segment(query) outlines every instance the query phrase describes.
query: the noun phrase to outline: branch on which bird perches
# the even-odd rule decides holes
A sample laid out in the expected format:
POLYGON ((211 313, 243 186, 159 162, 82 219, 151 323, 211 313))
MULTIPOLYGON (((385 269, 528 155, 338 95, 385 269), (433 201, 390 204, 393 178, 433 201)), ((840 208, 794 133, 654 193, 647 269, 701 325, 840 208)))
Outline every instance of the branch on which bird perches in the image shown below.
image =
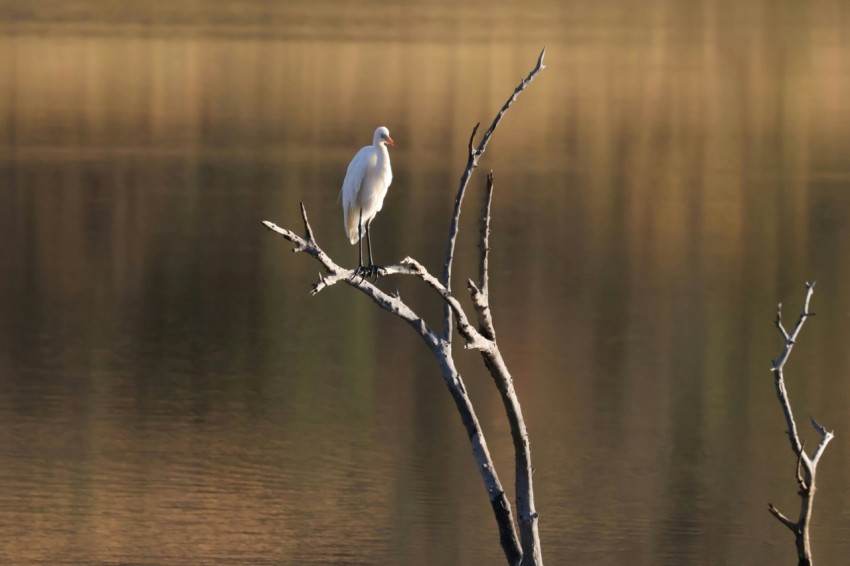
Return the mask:
POLYGON ((431 347, 438 347, 440 342, 439 337, 430 328, 424 320, 401 300, 386 293, 362 277, 356 276, 355 271, 343 268, 333 261, 322 249, 317 243, 314 236, 308 220, 306 210, 302 202, 301 209, 302 217, 305 228, 305 237, 299 236, 292 231, 281 227, 269 221, 262 222, 269 229, 281 235, 295 245, 293 252, 304 252, 313 257, 325 268, 327 274, 320 274, 310 293, 314 295, 322 290, 339 282, 343 281, 363 292, 382 308, 398 316, 412 326, 431 347))
MULTIPOLYGON (((310 294, 315 295, 327 288, 341 282, 348 284, 362 291, 371 297, 382 307, 410 322, 414 321, 418 327, 426 323, 398 297, 388 295, 355 270, 343 268, 334 262, 317 243, 313 234, 303 202, 301 210, 306 236, 302 237, 269 221, 262 221, 267 228, 281 235, 295 245, 293 252, 304 252, 313 257, 325 268, 326 273, 319 275, 318 279, 311 289, 310 294)), ((466 349, 488 349, 492 347, 492 342, 480 334, 472 325, 458 300, 417 260, 407 257, 398 264, 381 267, 381 275, 411 275, 417 277, 438 293, 451 310, 457 322, 459 331, 466 341, 466 349)), ((439 341, 439 337, 428 327, 429 339, 439 341)))

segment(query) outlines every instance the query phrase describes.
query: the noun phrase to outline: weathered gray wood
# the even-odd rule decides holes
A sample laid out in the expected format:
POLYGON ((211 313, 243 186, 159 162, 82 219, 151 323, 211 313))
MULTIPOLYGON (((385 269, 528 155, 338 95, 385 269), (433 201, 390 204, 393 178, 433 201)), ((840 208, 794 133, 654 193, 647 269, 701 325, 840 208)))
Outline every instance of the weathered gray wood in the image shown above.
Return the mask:
POLYGON ((491 342, 492 347, 479 349, 484 363, 491 375, 501 396, 510 427, 515 451, 515 478, 517 507, 520 535, 523 552, 523 565, 542 565, 542 556, 538 528, 538 516, 534 502, 530 443, 520 404, 513 385, 513 380, 496 342, 496 335, 489 300, 489 243, 492 199, 494 182, 492 170, 488 175, 480 228, 479 255, 479 278, 477 286, 471 279, 467 284, 477 315, 480 333, 491 342))
MULTIPOLYGON (((389 295, 351 269, 342 268, 325 253, 315 240, 303 203, 301 211, 305 229, 304 238, 269 221, 262 221, 265 226, 294 244, 293 252, 303 252, 315 258, 325 269, 311 289, 311 294, 315 295, 336 283, 345 283, 359 290, 371 298, 381 308, 394 314, 409 324, 423 340, 439 364, 443 378, 455 404, 468 436, 476 463, 486 489, 497 523, 501 544, 509 565, 518 565, 522 558, 522 550, 513 519, 510 504, 498 476, 473 406, 468 396, 461 376, 455 367, 450 346, 425 323, 423 319, 398 297, 389 295)), ((417 276, 440 294, 444 301, 451 305, 457 319, 459 330, 472 347, 489 348, 490 344, 469 323, 461 306, 423 266, 411 258, 407 258, 399 264, 381 268, 381 275, 397 274, 417 276)))
POLYGON ((814 500, 817 465, 826 447, 834 436, 834 432, 828 431, 813 418, 811 420, 813 426, 821 436, 821 441, 810 458, 805 450, 805 444, 801 442, 785 384, 783 369, 797 340, 804 323, 809 317, 814 316, 809 307, 815 283, 806 283, 806 293, 803 309, 791 333, 786 330, 782 323, 781 303, 774 323, 784 338, 784 347, 779 357, 773 361, 772 371, 774 375, 776 391, 784 416, 791 448, 797 458, 795 478, 797 482, 801 499, 801 506, 797 521, 792 521, 779 511, 773 504, 769 503, 768 509, 774 517, 794 533, 799 566, 811 566, 813 561, 809 534, 814 500))
MULTIPOLYGON (((521 81, 496 115, 488 129, 484 133, 478 147, 474 147, 474 138, 481 123, 476 124, 473 129, 468 144, 468 160, 465 168, 461 176, 450 225, 443 272, 441 280, 446 289, 451 289, 452 267, 462 205, 465 193, 469 180, 481 157, 484 153, 491 138, 502 118, 521 93, 545 67, 543 62, 545 54, 545 47, 539 55, 534 69, 521 81)), ((444 306, 444 321, 443 335, 451 345, 452 339, 452 315, 448 305, 444 306)))

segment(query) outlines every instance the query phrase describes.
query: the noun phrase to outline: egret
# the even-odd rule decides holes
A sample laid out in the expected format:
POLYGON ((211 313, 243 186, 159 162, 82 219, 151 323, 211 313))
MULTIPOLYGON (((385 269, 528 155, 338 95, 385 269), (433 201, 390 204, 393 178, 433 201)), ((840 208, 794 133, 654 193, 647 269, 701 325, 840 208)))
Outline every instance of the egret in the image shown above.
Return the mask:
POLYGON ((356 273, 377 277, 380 268, 373 263, 370 230, 371 222, 380 210, 392 180, 392 174, 388 146, 395 146, 386 127, 381 126, 375 130, 372 145, 361 148, 350 162, 342 186, 341 193, 344 216, 344 228, 352 245, 359 243, 359 263, 356 273), (365 229, 368 247, 369 261, 368 267, 363 266, 362 234, 365 229))

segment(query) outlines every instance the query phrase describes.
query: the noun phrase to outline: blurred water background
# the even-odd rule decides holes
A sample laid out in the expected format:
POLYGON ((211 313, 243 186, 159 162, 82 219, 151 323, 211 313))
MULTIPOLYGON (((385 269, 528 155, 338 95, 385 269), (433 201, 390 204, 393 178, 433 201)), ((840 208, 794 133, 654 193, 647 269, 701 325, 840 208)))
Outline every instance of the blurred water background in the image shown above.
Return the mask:
MULTIPOLYGON (((353 265, 356 253, 344 237, 337 195, 349 160, 382 123, 393 133, 394 184, 373 228, 376 260, 387 263, 412 254, 437 272, 469 132, 476 121, 488 122, 546 44, 548 68, 518 101, 497 132, 481 167, 496 171, 491 284, 497 329, 530 425, 544 560, 549 564, 637 565, 794 564, 793 537, 766 512, 768 500, 796 517, 794 466, 769 368, 781 345, 772 319, 781 300, 789 323, 798 312, 805 280, 818 279, 811 319, 786 370, 791 399, 810 447, 818 440, 806 422, 810 414, 837 433, 821 463, 812 535, 817 562, 840 565, 850 554, 850 252, 850 9, 840 0, 520 2, 375 1, 36 0, 0 2, 0 528, 0 562, 7 564, 502 564, 494 521, 465 436, 433 360, 409 328, 343 285, 309 298, 319 266, 261 227, 262 218, 300 230, 299 200, 307 205, 318 240, 337 261, 353 265)), ((510 439, 498 396, 475 354, 458 351, 459 363, 506 487, 513 483, 510 439)), ((476 212, 484 183, 481 170, 471 184, 461 235, 456 281, 474 274, 476 212)), ((382 288, 396 290, 438 325, 439 305, 416 281, 385 279, 382 288)))

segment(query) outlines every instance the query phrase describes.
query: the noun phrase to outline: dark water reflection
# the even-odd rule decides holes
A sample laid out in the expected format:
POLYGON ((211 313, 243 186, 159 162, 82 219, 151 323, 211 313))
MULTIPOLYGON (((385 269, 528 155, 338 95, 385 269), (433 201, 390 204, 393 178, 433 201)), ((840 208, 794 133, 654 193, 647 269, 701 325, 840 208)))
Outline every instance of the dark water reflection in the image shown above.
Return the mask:
MULTIPOLYGON (((501 341, 517 380, 533 439, 544 555, 550 564, 772 564, 793 562, 791 536, 765 512, 768 500, 794 513, 793 465, 767 367, 779 344, 770 320, 780 299, 795 314, 805 279, 818 278, 814 318, 787 370, 798 416, 815 415, 838 433, 822 463, 814 532, 816 555, 825 564, 843 563, 850 552, 850 465, 847 452, 850 316, 850 223, 850 68, 847 12, 840 2, 648 2, 638 10, 628 2, 453 7, 447 4, 202 2, 109 3, 92 0, 5 5, 0 40, 0 522, 2 563, 277 564, 500 564, 495 528, 464 435, 431 359, 408 329, 342 287, 308 298, 317 267, 260 228, 261 218, 297 227, 299 201, 305 201, 322 244, 338 260, 355 260, 343 234, 336 196, 349 158, 381 122, 393 132, 395 183, 374 228, 379 261, 413 255, 435 267, 470 126, 491 116, 546 43, 549 67, 503 123, 483 165, 496 171, 492 286, 501 341)), ((474 355, 459 360, 506 485, 512 484, 509 442, 498 399, 474 355)), ((434 320, 439 307, 414 281, 385 281, 434 320)), ((470 266, 476 242, 462 240, 458 265, 470 266)), ((476 202, 471 199, 463 229, 472 234, 476 202)))

